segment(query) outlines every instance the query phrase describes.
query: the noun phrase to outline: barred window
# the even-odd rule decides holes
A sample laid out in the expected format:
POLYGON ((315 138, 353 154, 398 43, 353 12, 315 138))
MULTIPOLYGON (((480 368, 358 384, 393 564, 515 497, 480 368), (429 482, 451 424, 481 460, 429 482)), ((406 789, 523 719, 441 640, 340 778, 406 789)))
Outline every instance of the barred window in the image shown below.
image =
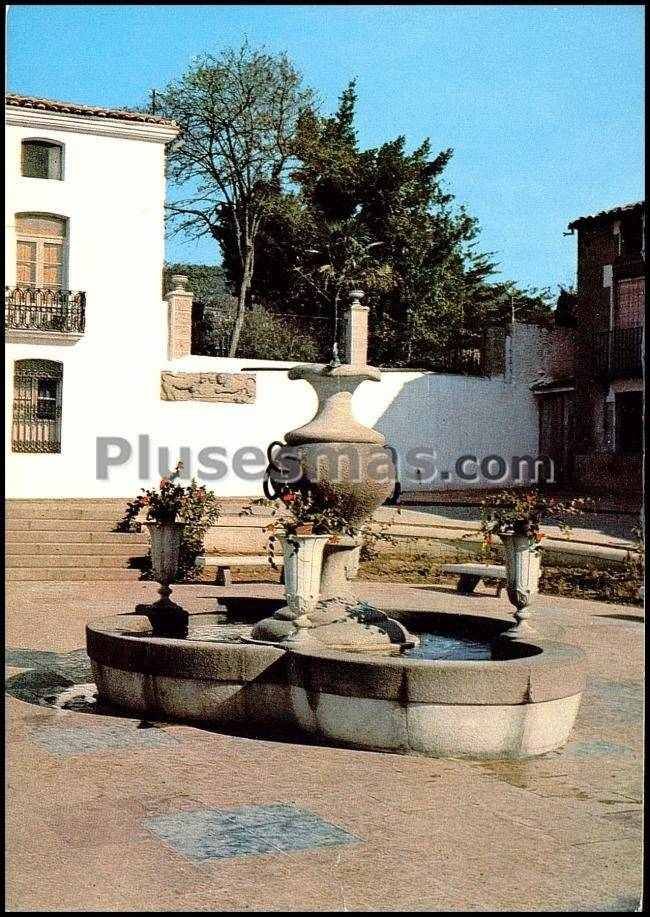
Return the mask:
POLYGON ((27 177, 59 180, 63 180, 63 146, 57 143, 39 140, 24 140, 21 145, 21 154, 22 176, 27 177))
POLYGON ((14 371, 14 392, 12 426, 12 451, 24 453, 61 453, 62 387, 63 365, 57 361, 28 359, 16 361, 14 371))

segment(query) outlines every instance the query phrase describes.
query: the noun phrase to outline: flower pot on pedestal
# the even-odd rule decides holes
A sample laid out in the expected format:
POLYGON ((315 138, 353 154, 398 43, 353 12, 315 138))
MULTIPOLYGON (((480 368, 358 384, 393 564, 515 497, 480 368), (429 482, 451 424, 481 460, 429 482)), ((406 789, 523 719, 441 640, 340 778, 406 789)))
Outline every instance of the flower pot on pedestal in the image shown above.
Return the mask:
POLYGON ((294 640, 302 627, 309 624, 307 615, 315 606, 319 598, 323 552, 330 535, 293 534, 282 537, 284 560, 284 573, 286 605, 276 611, 272 617, 261 620, 254 627, 251 634, 252 639, 272 642, 294 640))
POLYGON ((301 615, 309 612, 319 599, 323 552, 330 536, 326 534, 317 535, 311 534, 291 534, 281 539, 283 544, 285 588, 288 607, 301 615))
POLYGON ((151 604, 141 604, 136 606, 136 612, 144 614, 149 618, 155 636, 174 637, 186 637, 189 617, 185 610, 170 599, 171 590, 170 586, 177 574, 183 531, 186 523, 173 521, 145 522, 150 535, 150 545, 153 575, 160 584, 160 599, 151 604))
POLYGON ((519 636, 534 631, 528 621, 530 617, 529 605, 538 593, 541 564, 541 549, 538 542, 526 535, 510 534, 498 534, 503 544, 507 582, 507 592, 509 600, 516 608, 515 616, 516 624, 506 632, 512 636, 519 636))

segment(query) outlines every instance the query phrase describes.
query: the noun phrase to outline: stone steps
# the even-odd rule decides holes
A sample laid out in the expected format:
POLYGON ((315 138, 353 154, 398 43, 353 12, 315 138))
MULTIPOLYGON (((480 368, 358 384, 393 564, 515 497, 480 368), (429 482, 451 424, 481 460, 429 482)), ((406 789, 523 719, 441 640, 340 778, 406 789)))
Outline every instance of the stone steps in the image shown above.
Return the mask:
POLYGON ((6 518, 11 519, 52 519, 50 518, 77 520, 85 519, 92 520, 109 520, 116 522, 123 514, 126 506, 125 502, 115 506, 103 506, 99 504, 88 505, 70 506, 64 501, 52 501, 51 505, 41 504, 32 506, 26 505, 13 506, 9 505, 6 510, 6 518))
POLYGON ((148 546, 147 542, 110 542, 106 543, 78 542, 66 542, 57 544, 51 541, 44 543, 39 541, 34 543, 10 542, 6 545, 5 554, 6 558, 17 557, 32 557, 53 554, 54 550, 58 548, 57 554, 62 557, 71 556, 83 556, 124 557, 141 556, 147 553, 148 546))
POLYGON ((138 533, 120 533, 108 531, 83 531, 48 529, 15 529, 10 531, 8 542, 11 546, 40 544, 49 545, 57 544, 62 546, 86 544, 107 545, 115 544, 148 546, 149 540, 146 532, 138 533))
POLYGON ((140 533, 123 533, 115 531, 116 524, 123 515, 127 502, 125 498, 104 500, 64 499, 40 500, 8 500, 6 506, 6 543, 5 552, 6 580, 10 582, 131 580, 139 578, 138 562, 148 554, 149 539, 146 530, 140 533))
POLYGON ((67 582, 132 581, 137 581, 140 577, 139 571, 120 568, 65 568, 20 567, 16 568, 5 568, 5 579, 6 583, 17 582, 51 582, 56 581, 67 582))
POLYGON ((61 553, 40 554, 32 552, 28 554, 18 554, 6 553, 5 558, 6 568, 24 567, 31 568, 38 567, 47 568, 84 567, 88 568, 97 567, 108 567, 128 569, 134 569, 132 561, 140 560, 145 554, 135 555, 131 552, 127 554, 83 554, 76 552, 68 554, 61 553))
POLYGON ((5 532, 21 531, 54 532, 60 531, 75 532, 102 532, 107 533, 114 532, 117 519, 114 515, 111 519, 77 519, 53 517, 49 518, 18 516, 20 517, 10 516, 5 519, 5 532))

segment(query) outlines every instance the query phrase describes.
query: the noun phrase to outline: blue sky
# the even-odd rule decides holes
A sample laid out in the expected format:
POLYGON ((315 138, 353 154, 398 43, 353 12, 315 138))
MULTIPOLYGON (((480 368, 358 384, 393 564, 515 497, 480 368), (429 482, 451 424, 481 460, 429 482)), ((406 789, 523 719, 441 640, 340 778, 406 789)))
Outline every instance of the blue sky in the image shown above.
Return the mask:
MULTIPOLYGON (((355 5, 61 6, 11 6, 8 19, 8 88, 14 92, 108 106, 138 105, 152 87, 160 86, 182 72, 195 55, 239 44, 245 35, 252 44, 287 52, 310 85, 319 91, 325 110, 332 110, 341 90, 352 77, 358 78, 358 126, 361 146, 372 146, 403 133, 412 148, 428 135, 435 151, 451 146, 456 152, 446 172, 446 188, 478 218, 482 228, 480 247, 495 254, 504 275, 524 285, 553 286, 572 283, 575 273, 575 239, 562 236, 571 218, 643 197, 643 9, 640 5, 512 6, 355 5)), ((211 241, 185 243, 173 238, 166 243, 168 260, 216 263, 219 257, 211 241)))

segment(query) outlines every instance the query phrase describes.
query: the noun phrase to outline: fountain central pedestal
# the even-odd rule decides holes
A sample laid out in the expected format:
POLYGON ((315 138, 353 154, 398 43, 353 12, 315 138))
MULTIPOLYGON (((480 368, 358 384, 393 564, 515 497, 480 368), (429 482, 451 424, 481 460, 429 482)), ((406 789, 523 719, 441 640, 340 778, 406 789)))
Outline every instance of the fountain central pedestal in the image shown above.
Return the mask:
MULTIPOLYGON (((403 626, 379 610, 358 601, 351 586, 358 569, 362 539, 360 530, 369 517, 394 491, 396 475, 392 451, 386 448, 385 439, 379 432, 360 423, 353 417, 351 407, 352 396, 361 382, 382 380, 380 370, 365 364, 365 354, 351 348, 351 353, 362 362, 353 363, 298 366, 289 371, 289 379, 308 381, 318 396, 318 406, 315 416, 305 425, 286 434, 286 443, 300 464, 302 475, 298 488, 310 490, 316 504, 333 510, 355 535, 333 534, 316 557, 311 542, 301 542, 301 536, 292 536, 291 543, 297 553, 310 551, 319 567, 320 583, 319 595, 308 609, 295 603, 287 578, 287 605, 270 618, 259 622, 253 632, 252 639, 279 642, 284 645, 318 643, 323 647, 349 652, 396 652, 415 641, 403 626)), ((356 291, 351 314, 358 316, 361 305, 356 291)), ((289 570, 291 558, 285 553, 285 570, 289 570)), ((348 338, 355 340, 355 330, 352 326, 348 338)))

